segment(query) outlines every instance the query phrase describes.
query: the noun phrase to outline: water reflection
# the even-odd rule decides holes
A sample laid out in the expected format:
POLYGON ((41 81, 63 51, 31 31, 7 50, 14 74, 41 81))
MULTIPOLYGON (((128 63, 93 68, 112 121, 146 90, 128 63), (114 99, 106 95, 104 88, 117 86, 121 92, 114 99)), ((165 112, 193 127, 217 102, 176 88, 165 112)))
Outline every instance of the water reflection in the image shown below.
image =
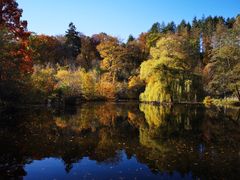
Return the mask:
POLYGON ((190 179, 194 178, 213 179, 235 179, 239 176, 240 158, 239 154, 240 146, 240 109, 206 108, 199 106, 156 106, 144 104, 130 103, 86 103, 79 107, 61 109, 29 108, 23 109, 5 110, 0 113, 0 177, 5 178, 15 177, 13 178, 40 179, 88 178, 93 179, 126 178, 130 179, 137 178, 141 179, 152 178, 183 178, 190 179))

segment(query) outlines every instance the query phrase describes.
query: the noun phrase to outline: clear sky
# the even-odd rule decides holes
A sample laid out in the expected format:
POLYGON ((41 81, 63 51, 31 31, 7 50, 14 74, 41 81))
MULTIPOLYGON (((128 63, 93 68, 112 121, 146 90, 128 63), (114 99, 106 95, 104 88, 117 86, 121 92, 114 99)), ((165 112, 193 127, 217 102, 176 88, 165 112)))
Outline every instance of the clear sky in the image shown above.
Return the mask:
POLYGON ((23 10, 23 19, 28 20, 28 29, 39 34, 57 35, 64 34, 70 22, 73 22, 76 26, 78 30, 86 35, 90 35, 103 32, 116 36, 124 40, 131 34, 137 36, 142 32, 146 32, 154 22, 163 22, 175 21, 175 23, 179 23, 183 19, 191 21, 195 15, 200 19, 203 15, 207 16, 210 15, 214 16, 215 15, 226 17, 234 17, 238 14, 240 14, 240 0, 17 0, 20 6, 23 10))

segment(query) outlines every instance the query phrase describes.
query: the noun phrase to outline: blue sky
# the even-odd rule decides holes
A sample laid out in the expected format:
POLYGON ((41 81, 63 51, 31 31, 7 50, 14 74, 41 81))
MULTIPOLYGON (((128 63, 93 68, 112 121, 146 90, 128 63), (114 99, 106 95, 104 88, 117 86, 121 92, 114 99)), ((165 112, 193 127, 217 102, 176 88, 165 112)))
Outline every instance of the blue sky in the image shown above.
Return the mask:
POLYGON ((86 35, 90 35, 103 32, 119 37, 123 40, 127 38, 129 34, 132 34, 137 37, 141 32, 146 32, 154 22, 165 22, 174 21, 178 23, 183 19, 191 21, 195 15, 200 19, 203 15, 207 16, 210 15, 214 16, 215 15, 227 17, 234 17, 238 14, 240 14, 240 0, 17 0, 20 7, 24 10, 22 18, 28 20, 28 29, 39 34, 57 35, 64 34, 68 26, 69 22, 73 22, 76 26, 78 30, 86 35))

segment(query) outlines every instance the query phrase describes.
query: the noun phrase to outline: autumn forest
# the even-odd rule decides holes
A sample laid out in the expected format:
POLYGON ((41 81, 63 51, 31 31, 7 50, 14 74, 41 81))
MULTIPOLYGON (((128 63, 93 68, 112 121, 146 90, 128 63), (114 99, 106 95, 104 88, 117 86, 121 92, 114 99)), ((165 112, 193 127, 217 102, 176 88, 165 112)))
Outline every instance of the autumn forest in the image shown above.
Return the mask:
POLYGON ((137 38, 130 35, 127 41, 122 41, 105 33, 95 34, 90 37, 82 34, 71 21, 62 36, 39 35, 27 30, 27 21, 22 20, 22 11, 15 0, 0 0, 0 105, 5 105, 10 103, 25 104, 55 104, 76 103, 84 101, 102 101, 139 100, 143 102, 168 103, 198 103, 203 102, 207 103, 222 102, 226 99, 232 103, 238 104, 240 100, 240 18, 239 14, 235 18, 211 17, 193 18, 192 23, 182 20, 180 24, 170 23, 154 23, 147 32, 143 32, 137 38))
POLYGON ((0 0, 0 179, 52 179, 152 179, 238 179, 240 174, 240 64, 240 8, 238 0, 221 1, 217 0, 198 0, 194 1, 182 0, 161 1, 157 0, 130 0, 113 1, 109 0, 93 0, 89 1, 79 0, 64 1, 54 0, 0 0))

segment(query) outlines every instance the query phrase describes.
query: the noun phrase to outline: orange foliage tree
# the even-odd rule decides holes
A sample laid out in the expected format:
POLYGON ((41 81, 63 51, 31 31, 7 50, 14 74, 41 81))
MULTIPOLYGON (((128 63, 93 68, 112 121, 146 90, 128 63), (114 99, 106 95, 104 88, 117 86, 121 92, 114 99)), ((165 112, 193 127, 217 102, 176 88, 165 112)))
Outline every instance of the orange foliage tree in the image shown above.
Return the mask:
POLYGON ((64 58, 66 56, 65 50, 63 45, 57 38, 53 36, 41 35, 32 35, 30 38, 30 45, 32 52, 32 59, 34 64, 41 64, 46 65, 50 64, 53 65, 57 63, 59 64, 63 64, 64 58))
POLYGON ((30 32, 27 31, 27 21, 21 21, 22 14, 22 10, 18 8, 18 3, 14 0, 0 0, 0 101, 17 101, 17 98, 20 98, 21 90, 22 85, 25 84, 24 78, 32 72, 32 66, 31 51, 29 47, 29 40, 30 32))
MULTIPOLYGON (((24 74, 27 73, 32 72, 32 68, 31 53, 29 47, 29 43, 28 39, 31 33, 27 31, 27 21, 23 21, 21 20, 22 14, 22 10, 18 8, 18 3, 14 0, 0 0, 0 31, 5 31, 7 35, 11 34, 8 39, 9 42, 15 42, 16 45, 15 48, 8 47, 9 52, 7 52, 8 56, 9 59, 7 63, 2 64, 3 66, 6 65, 10 65, 9 68, 14 67, 20 72, 24 74), (11 58, 9 58, 10 54, 11 58)), ((3 78, 3 76, 4 72, 1 73, 1 78, 3 78)), ((8 70, 8 67, 6 67, 5 70, 8 70)))

